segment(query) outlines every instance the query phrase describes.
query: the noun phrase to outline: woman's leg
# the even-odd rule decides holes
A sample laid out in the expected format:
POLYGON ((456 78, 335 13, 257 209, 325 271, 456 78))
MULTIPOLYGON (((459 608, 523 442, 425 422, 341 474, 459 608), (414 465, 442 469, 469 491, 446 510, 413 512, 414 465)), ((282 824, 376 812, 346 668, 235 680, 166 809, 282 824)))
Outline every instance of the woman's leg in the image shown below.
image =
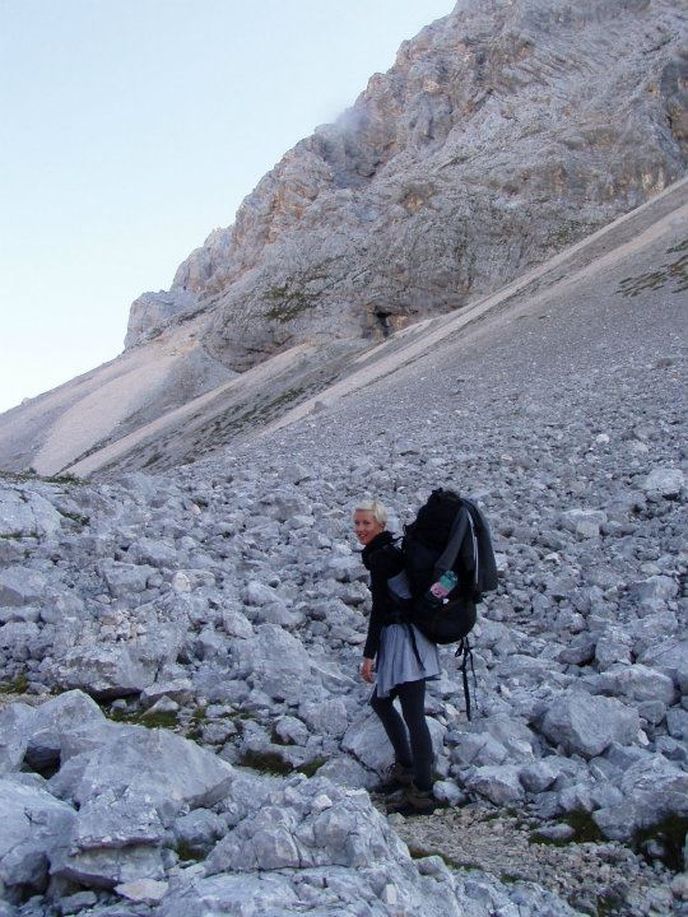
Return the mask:
POLYGON ((406 729, 403 720, 395 708, 391 697, 379 698, 376 689, 370 702, 374 711, 380 720, 391 743, 394 750, 396 762, 406 768, 411 768, 413 759, 406 729))
POLYGON ((433 757, 432 741, 425 715, 425 680, 419 680, 398 685, 396 689, 401 703, 403 716, 408 728, 413 759, 414 782, 418 790, 425 792, 432 790, 433 781, 432 777, 433 757))

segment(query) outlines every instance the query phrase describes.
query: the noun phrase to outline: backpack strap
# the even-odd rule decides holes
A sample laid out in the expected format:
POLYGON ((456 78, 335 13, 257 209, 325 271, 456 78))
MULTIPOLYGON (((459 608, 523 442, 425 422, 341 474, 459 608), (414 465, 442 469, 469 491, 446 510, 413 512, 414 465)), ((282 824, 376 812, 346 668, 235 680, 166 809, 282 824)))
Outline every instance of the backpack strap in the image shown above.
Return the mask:
POLYGON ((462 505, 457 512, 456 516, 452 524, 448 541, 446 546, 442 553, 435 563, 435 573, 440 575, 448 570, 452 568, 458 557, 463 542, 469 527, 473 533, 474 551, 475 557, 475 536, 469 511, 466 507, 462 505))

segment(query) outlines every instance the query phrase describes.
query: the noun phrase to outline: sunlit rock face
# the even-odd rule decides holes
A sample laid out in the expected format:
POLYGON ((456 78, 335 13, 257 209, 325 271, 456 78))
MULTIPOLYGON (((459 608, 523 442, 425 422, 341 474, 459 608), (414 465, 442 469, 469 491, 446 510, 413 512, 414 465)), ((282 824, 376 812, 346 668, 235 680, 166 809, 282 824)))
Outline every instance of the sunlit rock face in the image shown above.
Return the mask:
POLYGON ((425 315, 446 311, 498 286, 661 190, 684 173, 688 162, 688 51, 684 5, 678 0, 650 4, 649 0, 582 0, 574 5, 560 0, 462 0, 450 14, 402 45, 391 71, 374 75, 356 103, 333 124, 323 126, 290 150, 244 201, 231 228, 217 230, 179 267, 170 292, 144 295, 133 305, 126 345, 133 346, 201 309, 205 316, 200 337, 232 368, 242 370, 294 342, 323 335, 383 336, 425 315))

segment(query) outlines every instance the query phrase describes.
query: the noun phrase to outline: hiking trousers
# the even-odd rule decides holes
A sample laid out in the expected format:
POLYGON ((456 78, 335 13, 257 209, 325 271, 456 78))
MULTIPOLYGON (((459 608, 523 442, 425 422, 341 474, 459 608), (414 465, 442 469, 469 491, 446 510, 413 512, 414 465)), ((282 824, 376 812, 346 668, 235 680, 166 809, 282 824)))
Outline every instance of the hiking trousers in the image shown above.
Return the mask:
POLYGON ((432 777, 433 755, 432 741, 425 715, 425 679, 403 683, 394 687, 387 698, 378 697, 376 687, 370 702, 372 707, 382 724, 394 750, 396 762, 407 768, 412 768, 414 783, 420 791, 431 791, 433 782, 432 777), (395 697, 399 697, 403 716, 403 721, 393 702, 395 697))

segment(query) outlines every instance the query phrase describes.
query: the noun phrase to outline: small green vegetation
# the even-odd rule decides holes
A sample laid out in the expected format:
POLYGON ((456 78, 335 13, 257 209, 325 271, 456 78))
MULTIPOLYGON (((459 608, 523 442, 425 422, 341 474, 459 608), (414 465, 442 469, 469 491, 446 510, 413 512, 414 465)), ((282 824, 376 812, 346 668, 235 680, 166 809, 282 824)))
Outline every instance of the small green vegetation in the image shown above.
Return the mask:
POLYGON ((553 231, 550 240, 554 247, 559 250, 576 242, 588 233, 593 231, 591 227, 587 225, 582 225, 578 223, 570 221, 564 221, 553 231))
POLYGON ((208 722, 208 719, 205 706, 199 705, 195 709, 190 718, 189 726, 185 733, 186 737, 194 740, 201 739, 203 726, 208 722))
POLYGON ((307 310, 314 308, 317 303, 317 295, 298 289, 290 288, 289 284, 271 287, 264 294, 265 298, 274 305, 264 314, 268 320, 284 323, 291 321, 307 310))
MULTIPOLYGON (((609 917, 623 913, 622 909, 626 902, 623 894, 615 893, 612 889, 602 894, 597 896, 595 913, 595 917, 609 917)), ((574 907, 578 904, 574 895, 569 899, 569 903, 574 907)))
POLYGON ((74 475, 67 473, 63 474, 59 473, 48 476, 41 476, 32 466, 28 469, 20 472, 4 471, 0 471, 0 479, 4 480, 10 483, 21 483, 38 482, 63 485, 74 485, 84 483, 82 479, 74 475))
POLYGON ((26 674, 21 673, 12 680, 8 682, 4 682, 0 683, 0 694, 23 694, 27 692, 29 684, 26 674))
POLYGON ((173 729, 178 725, 177 714, 173 711, 162 711, 146 710, 142 711, 138 710, 134 711, 120 710, 114 710, 106 711, 106 715, 114 722, 131 724, 136 725, 142 725, 148 728, 160 728, 173 729))
POLYGON ((148 458, 144 463, 142 467, 149 467, 157 462, 163 458, 162 454, 158 451, 154 451, 148 458))
POLYGON ((412 859, 423 859, 432 856, 436 856, 440 858, 448 868, 455 870, 464 869, 481 869, 480 864, 469 862, 460 862, 455 860, 439 849, 426 849, 412 844, 408 844, 409 853, 412 859))
POLYGON ((503 884, 508 885, 512 885, 518 882, 523 881, 523 877, 512 873, 505 873, 500 874, 500 880, 503 884))
POLYGON ((172 729, 177 726, 178 721, 176 712, 172 711, 147 711, 141 715, 140 720, 141 724, 150 728, 160 728, 172 729))
POLYGON ((327 759, 323 757, 317 757, 309 761, 304 763, 297 768, 298 772, 310 778, 327 762, 327 759))
POLYGON ((590 814, 583 810, 579 810, 568 813, 562 820, 571 826, 575 832, 571 839, 571 842, 581 843, 592 842, 600 842, 604 839, 602 833, 590 814))
POLYGON ((551 838, 544 835, 537 831, 533 831, 529 836, 529 844, 536 844, 552 846, 564 846, 572 841, 572 837, 565 840, 561 839, 551 838))
POLYGON ((194 711, 191 716, 191 719, 194 724, 199 725, 205 723, 208 719, 206 710, 206 706, 202 705, 198 705, 194 711))
POLYGON ((588 812, 578 810, 567 814, 562 820, 573 829, 573 833, 568 837, 550 837, 535 830, 529 836, 529 843, 559 847, 563 847, 569 844, 576 843, 597 842, 603 839, 602 833, 588 812))
POLYGON ((279 754, 271 751, 260 752, 256 751, 248 750, 241 757, 239 764, 262 773, 266 773, 278 775, 285 775, 291 773, 294 769, 292 765, 282 759, 279 754))
POLYGON ((670 249, 669 248, 667 254, 679 254, 680 257, 664 264, 657 270, 633 277, 625 278, 620 282, 618 292, 625 296, 635 297, 648 290, 656 290, 668 285, 673 286, 672 293, 688 291, 688 238, 670 249))
POLYGON ((88 526, 90 523, 90 517, 86 515, 80 515, 80 514, 63 511, 61 511, 61 515, 66 518, 69 519, 82 528, 88 526))
POLYGON ((203 859, 203 853, 194 849, 189 845, 182 841, 179 841, 175 849, 180 861, 189 862, 199 861, 203 859))
POLYGON ((73 474, 69 473, 61 474, 63 473, 57 473, 59 474, 41 478, 41 480, 50 483, 75 485, 82 484, 84 480, 73 474))
POLYGON ((684 865, 683 861, 684 847, 688 833, 688 816, 669 815, 651 827, 637 831, 634 837, 634 845, 641 854, 647 855, 647 848, 652 841, 664 852, 661 858, 665 866, 675 872, 683 872, 684 865))

